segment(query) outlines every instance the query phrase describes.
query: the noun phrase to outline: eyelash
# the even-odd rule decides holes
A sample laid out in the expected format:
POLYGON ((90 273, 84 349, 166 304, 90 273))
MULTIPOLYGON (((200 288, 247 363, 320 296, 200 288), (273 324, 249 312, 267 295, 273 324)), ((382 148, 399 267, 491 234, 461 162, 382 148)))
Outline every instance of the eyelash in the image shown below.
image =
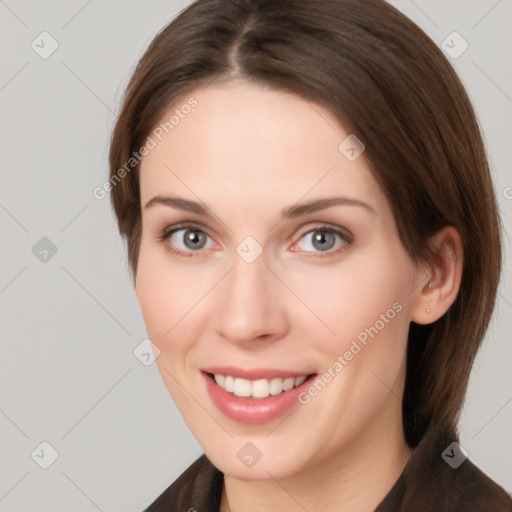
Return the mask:
MULTIPOLYGON (((349 232, 334 228, 327 224, 321 224, 303 232, 299 238, 300 241, 305 235, 314 232, 322 232, 333 233, 337 235, 345 242, 343 246, 335 250, 325 251, 325 254, 320 253, 309 257, 321 258, 333 257, 342 252, 350 247, 354 240, 354 236, 349 232)), ((171 235, 178 231, 183 230, 199 231, 212 238, 207 231, 197 224, 185 223, 164 228, 156 238, 162 243, 165 243, 171 235)), ((178 256, 188 258, 201 256, 201 250, 193 251, 184 251, 166 246, 166 250, 178 255, 178 256)))

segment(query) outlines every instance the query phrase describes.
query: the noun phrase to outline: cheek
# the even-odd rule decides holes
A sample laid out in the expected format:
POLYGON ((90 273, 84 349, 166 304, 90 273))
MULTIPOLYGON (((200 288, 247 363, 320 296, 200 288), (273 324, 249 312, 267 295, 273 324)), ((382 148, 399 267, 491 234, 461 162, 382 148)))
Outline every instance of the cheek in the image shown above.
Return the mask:
POLYGON ((314 340, 309 348, 309 355, 317 358, 320 363, 320 384, 302 397, 305 404, 311 402, 316 420, 320 424, 328 424, 333 434, 343 436, 347 425, 357 426, 371 423, 372 417, 391 401, 391 405, 402 393, 409 320, 409 311, 407 279, 407 268, 396 265, 400 272, 389 267, 383 273, 383 268, 372 265, 341 273, 326 282, 325 293, 310 293, 311 309, 334 331, 334 335, 325 329, 323 335, 314 335, 319 329, 319 321, 310 315, 308 339, 314 340), (342 413, 346 421, 340 423, 339 418, 342 413), (326 403, 334 404, 330 409, 325 407, 326 403))
POLYGON ((397 334, 407 328, 408 324, 407 320, 409 268, 405 259, 388 258, 381 254, 380 258, 359 259, 338 268, 311 268, 306 272, 298 273, 294 282, 294 291, 315 315, 308 313, 301 321, 322 334, 311 339, 321 339, 324 352, 339 353, 350 348, 351 342, 358 338, 363 344, 373 336, 394 338, 397 334))
POLYGON ((184 315, 184 297, 182 292, 191 289, 180 285, 183 278, 181 272, 172 272, 158 251, 149 249, 142 242, 137 271, 136 290, 137 299, 140 305, 147 331, 150 338, 159 346, 162 351, 166 348, 167 340, 179 324, 179 319, 184 315))
POLYGON ((179 353, 184 354, 193 346, 194 341, 198 338, 194 330, 200 327, 207 296, 215 282, 215 276, 200 266, 192 264, 186 262, 182 265, 171 264, 168 257, 162 249, 147 249, 141 245, 136 284, 136 293, 149 337, 161 350, 161 360, 171 362, 175 367, 178 360, 175 356, 179 353))

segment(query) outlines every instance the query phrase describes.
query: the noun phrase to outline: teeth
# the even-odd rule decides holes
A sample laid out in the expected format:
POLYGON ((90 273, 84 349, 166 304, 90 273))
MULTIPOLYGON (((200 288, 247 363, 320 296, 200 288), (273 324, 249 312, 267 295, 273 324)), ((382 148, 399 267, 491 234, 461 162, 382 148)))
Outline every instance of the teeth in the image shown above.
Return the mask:
POLYGON ((270 382, 266 379, 262 379, 255 381, 252 381, 251 394, 254 398, 266 398, 269 396, 270 382))
POLYGON ((266 379, 261 379, 253 381, 247 379, 237 378, 227 375, 214 374, 214 381, 223 389, 240 397, 250 397, 256 399, 262 399, 266 398, 270 395, 274 396, 286 391, 288 391, 302 384, 307 378, 307 376, 284 378, 274 378, 270 380, 266 379))
POLYGON ((226 376, 224 379, 224 389, 229 392, 234 392, 234 378, 230 376, 226 376))
POLYGON ((283 379, 281 378, 275 378, 270 381, 269 389, 270 395, 275 395, 280 394, 283 390, 283 379))
POLYGON ((247 397, 251 396, 252 386, 251 381, 244 379, 239 378, 235 378, 234 383, 234 393, 236 396, 243 397, 247 397))
POLYGON ((283 380, 283 390, 286 391, 293 389, 295 383, 295 379, 293 378, 287 378, 283 380))
POLYGON ((299 377, 295 378, 295 381, 294 386, 297 387, 303 383, 306 379, 308 377, 304 376, 299 377))

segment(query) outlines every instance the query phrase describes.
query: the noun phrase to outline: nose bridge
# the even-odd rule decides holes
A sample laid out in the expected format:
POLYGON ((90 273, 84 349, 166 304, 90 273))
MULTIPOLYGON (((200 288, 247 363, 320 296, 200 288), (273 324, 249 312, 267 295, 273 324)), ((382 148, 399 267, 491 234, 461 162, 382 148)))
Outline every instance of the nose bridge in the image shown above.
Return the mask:
POLYGON ((222 288, 222 297, 215 306, 216 312, 216 329, 220 334, 234 342, 244 342, 266 335, 274 335, 284 326, 284 314, 278 300, 278 281, 267 267, 267 262, 264 254, 261 254, 252 261, 244 256, 243 252, 234 255, 232 269, 226 277, 226 280, 222 288))

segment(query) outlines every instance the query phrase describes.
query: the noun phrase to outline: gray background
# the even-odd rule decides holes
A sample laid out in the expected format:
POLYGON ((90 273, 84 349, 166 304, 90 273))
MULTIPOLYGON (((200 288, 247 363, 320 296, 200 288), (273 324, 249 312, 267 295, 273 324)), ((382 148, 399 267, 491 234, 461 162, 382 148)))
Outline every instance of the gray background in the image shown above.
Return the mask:
MULTIPOLYGON (((1 145, 0 158, 0 327, 0 510, 5 512, 116 511, 141 511, 189 465, 202 451, 185 426, 166 391, 155 364, 145 366, 132 352, 147 335, 128 273, 123 245, 116 229, 108 198, 96 200, 91 191, 106 180, 108 140, 123 89, 135 64, 151 39, 189 1, 70 1, 0 0, 1 67, 0 72, 1 145), (44 30, 60 45, 46 60, 30 47, 44 30), (59 455, 46 470, 39 465, 51 462, 51 449, 39 444, 45 440, 59 455), (47 237, 58 251, 45 253, 48 245, 47 237)), ((508 0, 448 1, 394 0, 394 4, 417 23, 440 45, 455 30, 469 43, 469 48, 456 59, 449 57, 469 90, 484 131, 504 220, 507 259, 510 263, 510 231, 512 212, 511 140, 512 126, 512 3, 508 0)), ((510 343, 512 309, 511 270, 508 262, 500 291, 499 300, 490 330, 475 365, 461 422, 461 443, 475 463, 510 492, 512 488, 512 347, 510 343)), ((461 40, 447 39, 455 52, 461 49, 461 40)), ((47 37, 43 45, 47 52, 51 42, 47 37)))

